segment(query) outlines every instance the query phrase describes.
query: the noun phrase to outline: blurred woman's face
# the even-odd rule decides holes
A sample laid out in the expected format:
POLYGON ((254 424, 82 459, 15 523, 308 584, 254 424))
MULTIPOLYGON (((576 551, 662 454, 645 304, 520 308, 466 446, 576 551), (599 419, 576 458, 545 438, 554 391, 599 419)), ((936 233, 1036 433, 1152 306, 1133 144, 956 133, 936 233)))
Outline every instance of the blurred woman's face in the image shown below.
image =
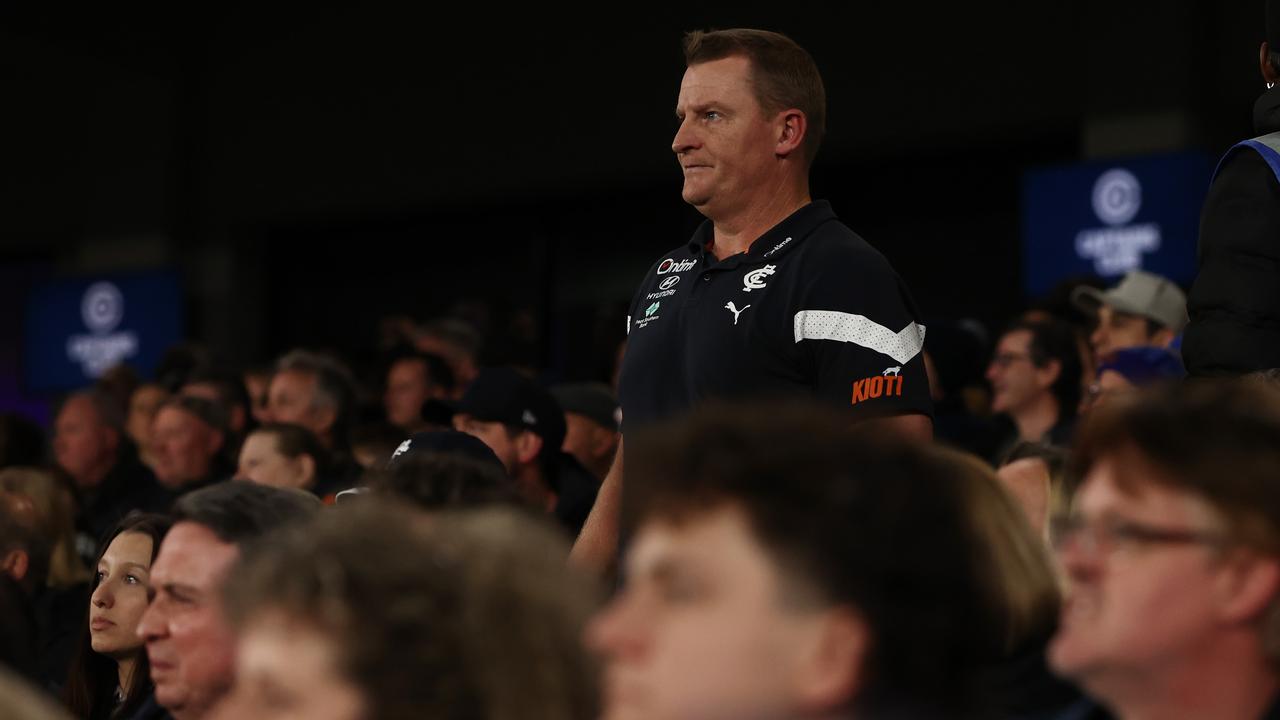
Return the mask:
POLYGON ((125 532, 114 538, 100 560, 96 571, 97 585, 91 596, 89 614, 91 647, 95 652, 114 657, 126 656, 139 651, 143 644, 136 632, 138 623, 148 604, 149 576, 153 549, 151 536, 143 533, 125 532))
POLYGON ((291 459, 279 452, 276 439, 273 435, 265 432, 257 432, 251 434, 245 441, 241 449, 238 471, 238 476, 259 484, 287 488, 304 488, 310 485, 314 479, 303 461, 303 456, 291 459))
POLYGON ((231 695, 214 712, 215 720, 358 720, 365 716, 366 704, 363 692, 341 671, 334 642, 314 625, 280 613, 268 611, 252 619, 239 636, 236 664, 236 681, 231 695))

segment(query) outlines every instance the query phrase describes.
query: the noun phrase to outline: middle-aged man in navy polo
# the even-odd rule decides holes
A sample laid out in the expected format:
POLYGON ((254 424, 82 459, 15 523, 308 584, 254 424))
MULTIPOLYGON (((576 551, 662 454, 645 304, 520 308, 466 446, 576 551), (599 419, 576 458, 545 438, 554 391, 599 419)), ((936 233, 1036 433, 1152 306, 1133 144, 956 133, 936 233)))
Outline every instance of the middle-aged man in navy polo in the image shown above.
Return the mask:
MULTIPOLYGON (((824 131, 826 103, 822 80, 810 55, 786 36, 759 30, 738 29, 687 34, 684 45, 687 66, 675 111, 680 124, 671 146, 684 174, 683 198, 707 218, 688 243, 668 253, 650 269, 632 303, 619 391, 625 433, 672 416, 706 400, 788 396, 815 398, 846 407, 851 422, 869 420, 924 439, 931 438, 931 400, 921 352, 925 334, 907 289, 883 256, 839 221, 827 202, 810 199, 808 174, 824 131)), ((617 549, 624 451, 622 443, 573 554, 578 562, 601 569, 611 564, 617 549)))

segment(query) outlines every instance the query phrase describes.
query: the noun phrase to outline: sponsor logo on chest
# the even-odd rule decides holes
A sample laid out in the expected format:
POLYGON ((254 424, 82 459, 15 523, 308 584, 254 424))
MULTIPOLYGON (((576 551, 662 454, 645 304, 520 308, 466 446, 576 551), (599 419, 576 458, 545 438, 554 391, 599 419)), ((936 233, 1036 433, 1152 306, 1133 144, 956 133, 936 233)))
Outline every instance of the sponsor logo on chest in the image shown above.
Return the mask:
POLYGON ((671 258, 666 258, 659 265, 656 274, 663 275, 674 272, 679 273, 685 272, 693 269, 697 263, 696 259, 690 259, 678 260, 671 258))
POLYGON ((680 282, 681 278, 676 275, 671 275, 659 283, 658 288, 659 292, 653 292, 646 295, 646 300, 659 300, 663 298, 672 296, 676 293, 675 286, 680 282))
POLYGON ((659 311, 661 302, 654 302, 644 309, 643 313, 643 317, 637 318, 634 327, 636 329, 641 329, 652 323, 660 318, 659 311))

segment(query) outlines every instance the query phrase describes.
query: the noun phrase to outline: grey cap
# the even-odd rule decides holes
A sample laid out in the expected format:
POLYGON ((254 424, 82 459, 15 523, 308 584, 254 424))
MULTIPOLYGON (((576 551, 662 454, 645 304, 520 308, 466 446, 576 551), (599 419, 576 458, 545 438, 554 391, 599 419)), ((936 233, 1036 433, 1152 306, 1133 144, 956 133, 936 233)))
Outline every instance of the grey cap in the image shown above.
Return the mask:
POLYGON ((1105 291, 1086 286, 1077 287, 1072 291, 1071 298, 1074 304, 1087 312, 1095 312, 1100 305, 1106 305, 1118 311, 1151 319, 1167 327, 1176 333, 1180 333, 1187 322, 1186 297, 1182 290, 1168 279, 1145 271, 1136 270, 1128 273, 1117 286, 1105 291))

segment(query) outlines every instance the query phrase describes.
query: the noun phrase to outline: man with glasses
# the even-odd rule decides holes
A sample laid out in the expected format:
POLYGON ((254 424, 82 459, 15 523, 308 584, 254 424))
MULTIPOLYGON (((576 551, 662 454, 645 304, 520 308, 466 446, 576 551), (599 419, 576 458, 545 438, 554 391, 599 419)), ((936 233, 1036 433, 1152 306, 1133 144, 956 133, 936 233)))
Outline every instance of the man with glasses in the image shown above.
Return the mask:
MULTIPOLYGON (((1280 662, 1280 396, 1260 385, 1200 384, 1163 388, 1131 401, 1121 400, 1099 409, 1082 431, 1076 458, 1085 475, 1075 502, 1075 515, 1056 529, 1061 561, 1071 585, 1058 632, 1049 649, 1049 662, 1057 673, 1075 682, 1117 718, 1256 718, 1280 716, 1278 666, 1280 662)), ((1076 718, 1108 717, 1101 706, 1076 718)))
POLYGON ((1006 448, 1019 442, 1047 442, 1061 446, 1069 442, 1081 394, 1082 364, 1080 348, 1069 326, 1057 320, 1016 321, 1000 338, 986 374, 993 391, 992 410, 1011 419, 1016 434, 1005 441, 1006 448))

